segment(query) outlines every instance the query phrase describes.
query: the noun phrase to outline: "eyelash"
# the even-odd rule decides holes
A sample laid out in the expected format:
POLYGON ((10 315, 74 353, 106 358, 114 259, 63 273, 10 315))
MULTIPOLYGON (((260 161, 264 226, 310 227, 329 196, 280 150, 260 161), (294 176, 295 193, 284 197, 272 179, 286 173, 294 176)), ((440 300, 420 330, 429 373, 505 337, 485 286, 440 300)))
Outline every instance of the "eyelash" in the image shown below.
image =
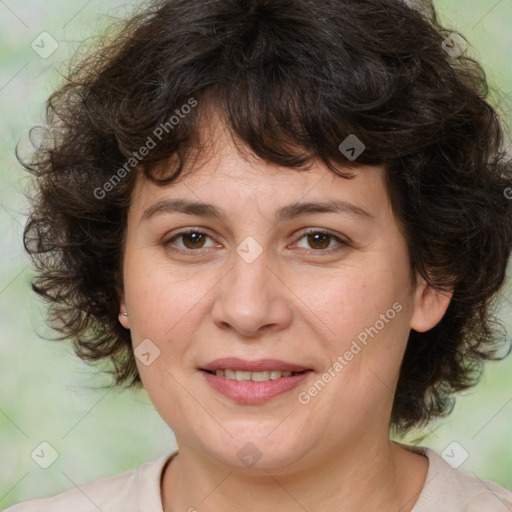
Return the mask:
MULTIPOLYGON (((302 233, 298 240, 300 240, 305 237, 312 234, 319 234, 327 236, 337 241, 339 244, 338 248, 305 250, 306 254, 313 254, 317 255, 321 253, 325 253, 329 254, 337 250, 341 247, 348 247, 350 244, 346 241, 328 231, 320 229, 311 229, 302 233)), ((167 240, 163 242, 164 247, 170 247, 173 241, 185 235, 192 233, 205 235, 209 238, 214 239, 207 233, 198 229, 190 228, 192 229, 183 230, 177 233, 167 240)), ((193 252, 201 252, 210 248, 189 249, 185 249, 173 247, 170 250, 182 253, 189 254, 193 252)))

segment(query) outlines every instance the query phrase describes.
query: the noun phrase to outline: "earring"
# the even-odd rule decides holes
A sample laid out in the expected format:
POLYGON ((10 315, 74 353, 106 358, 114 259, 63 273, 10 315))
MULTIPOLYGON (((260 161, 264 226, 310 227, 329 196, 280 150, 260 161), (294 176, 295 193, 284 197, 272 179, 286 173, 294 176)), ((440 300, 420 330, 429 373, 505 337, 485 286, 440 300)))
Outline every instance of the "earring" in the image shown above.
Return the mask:
POLYGON ((123 312, 122 315, 127 317, 129 315, 127 313, 123 312))

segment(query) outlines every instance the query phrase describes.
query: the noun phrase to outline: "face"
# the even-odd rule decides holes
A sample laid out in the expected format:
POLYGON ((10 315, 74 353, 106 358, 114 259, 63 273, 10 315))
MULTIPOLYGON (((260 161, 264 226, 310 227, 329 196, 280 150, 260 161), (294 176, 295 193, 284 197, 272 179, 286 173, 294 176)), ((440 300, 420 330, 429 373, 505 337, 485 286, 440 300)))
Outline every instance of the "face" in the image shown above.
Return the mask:
POLYGON ((406 244, 392 211, 381 167, 360 167, 351 181, 335 175, 318 161, 307 171, 282 168, 238 151, 220 121, 202 135, 209 142, 207 158, 197 159, 178 181, 160 188, 139 175, 128 214, 121 310, 129 314, 119 318, 131 335, 143 384, 160 415, 175 433, 180 450, 187 448, 229 466, 241 468, 248 464, 244 456, 261 457, 259 468, 275 469, 313 464, 344 449, 387 440, 389 419, 399 368, 411 327, 422 332, 434 326, 444 314, 448 302, 428 288, 421 279, 413 287, 406 244), (194 202, 212 206, 193 209, 184 205, 194 202), (301 203, 314 203, 322 207, 298 208, 301 203), (338 209, 324 207, 337 201, 338 209))

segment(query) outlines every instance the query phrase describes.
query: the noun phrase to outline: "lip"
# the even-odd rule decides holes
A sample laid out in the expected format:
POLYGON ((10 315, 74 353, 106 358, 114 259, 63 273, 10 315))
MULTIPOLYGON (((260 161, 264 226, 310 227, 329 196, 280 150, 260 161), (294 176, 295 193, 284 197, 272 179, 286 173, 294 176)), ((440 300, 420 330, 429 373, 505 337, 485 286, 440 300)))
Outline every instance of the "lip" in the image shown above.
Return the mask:
POLYGON ((202 369, 201 373, 209 385, 215 390, 230 399, 241 404, 258 404, 266 402, 277 396, 290 391, 301 384, 312 373, 312 370, 307 370, 302 373, 288 377, 282 377, 278 379, 261 382, 253 381, 239 381, 209 373, 202 369))
POLYGON ((221 358, 210 362, 200 367, 200 369, 205 370, 214 371, 218 369, 229 369, 243 371, 249 371, 253 372, 274 370, 283 371, 301 372, 312 369, 296 364, 274 359, 244 360, 237 358, 221 358))

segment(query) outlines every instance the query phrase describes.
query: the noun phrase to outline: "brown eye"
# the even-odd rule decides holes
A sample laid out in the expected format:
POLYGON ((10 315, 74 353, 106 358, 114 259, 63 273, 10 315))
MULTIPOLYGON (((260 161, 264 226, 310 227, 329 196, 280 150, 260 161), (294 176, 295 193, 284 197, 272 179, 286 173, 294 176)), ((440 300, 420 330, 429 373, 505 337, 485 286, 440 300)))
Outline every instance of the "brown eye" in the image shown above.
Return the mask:
POLYGON ((201 248, 204 243, 205 239, 204 233, 194 232, 191 232, 181 235, 184 245, 189 249, 194 249, 201 248))
POLYGON ((189 231, 181 231, 162 244, 166 247, 171 247, 175 250, 180 251, 192 251, 213 246, 205 246, 206 240, 212 238, 205 233, 198 230, 191 230, 189 231), (181 239, 182 240, 181 244, 177 244, 176 241, 181 239))
POLYGON ((349 244, 337 236, 329 232, 318 230, 311 230, 311 231, 304 233, 299 240, 306 239, 307 247, 301 247, 307 250, 312 249, 308 251, 309 253, 322 252, 330 252, 334 250, 348 246, 349 244), (334 240, 338 244, 331 245, 334 240))
POLYGON ((312 248, 317 249, 323 249, 328 248, 331 236, 323 233, 315 233, 313 234, 308 234, 307 236, 308 242, 312 248))

